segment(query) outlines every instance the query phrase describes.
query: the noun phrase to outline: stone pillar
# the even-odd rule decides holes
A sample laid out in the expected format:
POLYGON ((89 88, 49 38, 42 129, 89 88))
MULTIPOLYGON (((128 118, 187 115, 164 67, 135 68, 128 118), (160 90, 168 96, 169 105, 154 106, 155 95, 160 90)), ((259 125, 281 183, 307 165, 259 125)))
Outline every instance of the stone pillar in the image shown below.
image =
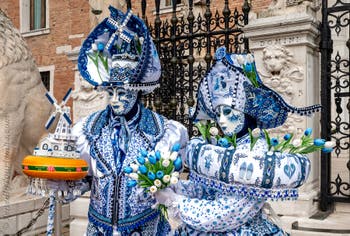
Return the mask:
MULTIPOLYGON (((90 84, 81 77, 76 65, 74 69, 75 72, 74 89, 72 93, 73 105, 73 123, 77 122, 81 119, 91 114, 96 111, 104 109, 108 104, 107 97, 107 93, 103 92, 99 92, 90 84)), ((71 51, 67 53, 68 58, 74 62, 74 64, 77 64, 78 55, 80 48, 76 48, 71 51)))
POLYGON ((108 8, 110 5, 118 9, 120 9, 123 11, 127 10, 126 9, 126 5, 125 1, 117 0, 89 0, 89 4, 91 8, 90 18, 90 22, 91 28, 95 27, 97 24, 107 17, 109 17, 109 12, 108 8))
MULTIPOLYGON (((254 53, 258 72, 264 84, 281 94, 285 101, 294 106, 302 107, 320 103, 319 58, 317 36, 318 38, 318 23, 316 17, 317 8, 314 3, 299 1, 295 5, 289 0, 279 0, 277 4, 270 6, 268 10, 262 12, 254 19, 250 19, 249 23, 244 29, 245 35, 249 40, 250 51, 254 53)), ((313 201, 317 196, 319 188, 319 168, 320 152, 309 156, 311 163, 311 172, 306 184, 299 189, 299 198, 297 201, 277 202, 270 203, 277 214, 299 216, 309 216, 317 211, 317 204, 313 201)), ((319 113, 310 117, 302 117, 295 115, 290 115, 285 125, 271 132, 282 135, 291 132, 301 136, 307 127, 313 128, 313 137, 319 137, 319 113)))
MULTIPOLYGON (((81 119, 96 111, 104 109, 108 105, 106 93, 96 91, 89 83, 82 79, 78 70, 77 65, 74 69, 75 75, 74 89, 72 93, 73 103, 73 122, 76 123, 81 119)), ((70 222, 70 228, 69 226, 70 235, 84 235, 88 223, 88 219, 89 193, 87 193, 70 204, 70 215, 74 220, 70 222)), ((67 53, 68 58, 74 62, 74 64, 77 64, 78 55, 80 48, 75 48, 67 53)))

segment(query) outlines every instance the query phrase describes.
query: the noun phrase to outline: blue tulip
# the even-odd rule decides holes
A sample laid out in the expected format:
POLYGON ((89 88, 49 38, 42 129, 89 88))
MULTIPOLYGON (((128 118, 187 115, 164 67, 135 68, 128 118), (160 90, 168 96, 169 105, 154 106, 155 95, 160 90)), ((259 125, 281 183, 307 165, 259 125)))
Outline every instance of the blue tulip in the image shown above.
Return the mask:
POLYGON ((333 148, 322 148, 322 152, 327 153, 329 153, 333 151, 333 148))
POLYGON ((151 155, 148 157, 149 162, 154 165, 154 163, 155 165, 157 161, 155 157, 151 155))
POLYGON ((218 141, 219 146, 227 148, 225 147, 229 147, 229 143, 227 139, 225 138, 220 138, 218 141))
POLYGON ((141 149, 141 151, 140 152, 143 157, 147 157, 148 153, 146 149, 141 149))
POLYGON ((312 128, 307 128, 304 133, 305 136, 307 136, 311 135, 312 132, 312 128))
POLYGON ((315 139, 314 141, 314 145, 317 146, 323 146, 325 144, 325 140, 323 139, 315 139))
POLYGON ((124 168, 124 172, 128 174, 132 173, 133 171, 133 169, 129 166, 128 166, 124 168))
POLYGON ((137 160, 142 166, 145 162, 145 158, 142 156, 138 156, 137 159, 137 160))
POLYGON ((173 145, 172 149, 173 153, 174 151, 178 152, 179 151, 181 146, 179 145, 181 144, 177 143, 173 145))
POLYGON ((138 170, 139 170, 141 174, 146 174, 148 171, 147 167, 144 165, 140 165, 138 170))
POLYGON ((274 146, 278 145, 279 142, 277 138, 271 138, 270 142, 271 140, 271 145, 274 146))
POLYGON ((99 51, 103 51, 104 50, 104 46, 106 46, 101 42, 100 41, 97 45, 98 52, 99 51))
POLYGON ((245 66, 245 71, 247 72, 251 72, 252 70, 252 64, 251 63, 247 63, 245 66))
POLYGON ((174 163, 175 171, 178 171, 182 169, 182 159, 179 157, 174 161, 173 165, 174 163))
POLYGON ((155 180, 156 176, 155 175, 152 171, 149 171, 147 174, 148 178, 151 180, 155 180))
POLYGON ((137 181, 135 180, 130 180, 127 182, 127 186, 129 187, 133 187, 137 185, 137 181))
POLYGON ((283 139, 287 141, 291 138, 291 134, 287 134, 286 135, 285 134, 283 138, 285 138, 283 139))
POLYGON ((161 158, 161 154, 159 150, 158 149, 155 153, 156 160, 159 161, 161 158))
POLYGON ((163 171, 158 171, 156 172, 156 176, 158 179, 162 179, 164 175, 163 171))

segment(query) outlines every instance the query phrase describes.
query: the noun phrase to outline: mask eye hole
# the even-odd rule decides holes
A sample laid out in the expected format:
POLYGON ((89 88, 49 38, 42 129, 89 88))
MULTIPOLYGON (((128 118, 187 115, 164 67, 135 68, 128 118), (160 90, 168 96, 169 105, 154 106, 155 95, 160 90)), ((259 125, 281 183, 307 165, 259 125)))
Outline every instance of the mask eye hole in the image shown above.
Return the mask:
POLYGON ((109 96, 113 96, 114 92, 115 91, 111 88, 107 88, 106 90, 109 96))
POLYGON ((118 91, 118 96, 125 96, 126 94, 126 92, 124 91, 118 91))
POLYGON ((232 110, 232 109, 228 107, 224 107, 222 110, 223 115, 228 116, 231 114, 232 110))

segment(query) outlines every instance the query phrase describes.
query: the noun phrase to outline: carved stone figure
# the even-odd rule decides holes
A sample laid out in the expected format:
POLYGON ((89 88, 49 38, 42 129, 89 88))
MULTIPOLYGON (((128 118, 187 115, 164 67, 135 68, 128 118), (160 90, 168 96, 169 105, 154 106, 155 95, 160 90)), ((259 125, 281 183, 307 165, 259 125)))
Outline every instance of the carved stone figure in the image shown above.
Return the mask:
POLYGON ((303 81, 304 77, 304 73, 302 67, 298 66, 291 51, 286 48, 287 47, 273 45, 275 46, 267 46, 263 51, 263 58, 262 58, 264 65, 266 71, 261 73, 261 77, 267 85, 277 91, 290 103, 298 94, 295 88, 295 84, 303 81))
POLYGON ((258 18, 262 18, 274 16, 279 16, 294 13, 301 13, 306 11, 306 10, 312 8, 310 9, 316 10, 320 8, 320 1, 318 0, 272 0, 268 8, 258 13, 258 18))
POLYGON ((105 108, 108 104, 107 93, 100 91, 95 90, 93 86, 86 81, 80 77, 79 82, 76 87, 72 94, 73 102, 74 100, 73 107, 73 112, 74 122, 76 122, 82 118, 92 113, 105 108))
MULTIPOLYGON (((285 100, 290 103, 294 101, 294 103, 300 98, 303 93, 296 85, 304 80, 304 72, 302 68, 297 64, 293 54, 290 50, 283 46, 273 45, 275 46, 269 46, 264 49, 262 58, 264 67, 265 70, 260 72, 260 74, 265 84, 272 88, 284 97, 285 100)), ((302 128, 302 122, 304 118, 293 114, 291 114, 283 125, 276 130, 276 132, 286 132, 301 133, 303 129, 302 128)))
POLYGON ((22 175, 21 164, 23 157, 31 153, 45 130, 44 125, 50 114, 51 110, 51 105, 45 97, 46 90, 41 80, 40 75, 30 52, 25 42, 17 29, 15 29, 9 18, 0 9, 0 104, 0 173, 0 201, 7 200, 10 196, 10 188, 16 190, 21 186, 26 186, 26 178, 22 175))
POLYGON ((268 9, 271 10, 276 10, 285 9, 286 7, 295 6, 301 4, 307 4, 309 5, 317 1, 313 0, 273 0, 270 5, 268 9))

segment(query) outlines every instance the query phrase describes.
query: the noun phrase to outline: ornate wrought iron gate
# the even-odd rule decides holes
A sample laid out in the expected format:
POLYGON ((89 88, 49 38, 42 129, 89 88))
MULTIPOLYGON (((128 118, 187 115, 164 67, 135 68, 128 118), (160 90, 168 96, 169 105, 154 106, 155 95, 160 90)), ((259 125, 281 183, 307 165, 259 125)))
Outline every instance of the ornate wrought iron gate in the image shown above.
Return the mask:
POLYGON ((350 75, 349 57, 350 53, 350 3, 345 0, 338 0, 332 1, 322 0, 322 12, 321 35, 320 49, 321 53, 321 101, 324 108, 321 117, 321 136, 336 142, 335 152, 331 155, 322 153, 321 160, 321 197, 320 208, 324 211, 328 210, 334 202, 350 202, 350 126, 349 122, 350 100, 350 83, 349 79, 350 75), (334 173, 334 165, 337 164, 338 173, 334 173))
MULTIPOLYGON (((184 16, 178 17, 177 14, 178 0, 172 0, 171 20, 161 20, 160 15, 160 0, 155 0, 155 18, 154 22, 148 24, 162 63, 162 67, 161 86, 151 95, 144 97, 145 104, 170 118, 177 120, 186 125, 188 129, 192 132, 193 128, 191 123, 188 118, 188 108, 195 104, 195 99, 198 83, 208 70, 213 60, 213 54, 217 48, 224 45, 231 52, 239 52, 248 50, 248 41, 243 34, 242 27, 248 23, 248 15, 250 8, 247 0, 244 1, 241 11, 235 9, 232 11, 229 6, 231 2, 225 0, 222 11, 211 12, 211 0, 201 1, 200 14, 194 14, 194 4, 194 0, 183 0, 181 4, 185 7, 186 11, 180 13, 184 16)), ((141 0, 142 13, 141 14, 143 19, 148 22, 145 15, 147 2, 146 0, 141 0)), ((131 1, 127 1, 128 8, 131 8, 131 1)))

